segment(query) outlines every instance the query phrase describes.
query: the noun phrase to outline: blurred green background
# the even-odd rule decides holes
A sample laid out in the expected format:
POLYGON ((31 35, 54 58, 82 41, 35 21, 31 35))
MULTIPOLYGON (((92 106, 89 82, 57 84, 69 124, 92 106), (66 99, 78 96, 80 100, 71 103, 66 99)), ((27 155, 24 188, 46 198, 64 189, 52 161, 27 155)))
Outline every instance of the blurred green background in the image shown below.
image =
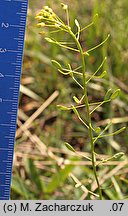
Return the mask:
MULTIPOLYGON (((59 16, 64 17, 64 13, 60 5, 61 1, 57 0, 52 1, 50 0, 43 1, 37 0, 31 0, 29 4, 26 32, 23 71, 21 81, 21 90, 19 102, 19 110, 14 162, 11 195, 11 199, 51 199, 55 200, 60 199, 98 199, 85 191, 87 189, 97 194, 97 188, 95 183, 91 166, 86 160, 71 153, 64 145, 65 141, 71 143, 77 151, 85 152, 87 156, 91 150, 88 144, 88 136, 85 130, 73 112, 69 112, 61 111, 57 108, 56 104, 71 105, 73 95, 80 97, 81 93, 70 77, 65 77, 59 74, 51 63, 51 59, 55 59, 65 64, 71 62, 77 65, 79 61, 79 55, 73 53, 60 48, 55 45, 48 44, 44 39, 42 35, 39 34, 40 30, 36 25, 35 14, 45 5, 50 6, 59 16), (84 185, 85 190, 78 186, 77 183, 84 185), (38 115, 33 116, 34 112, 38 115)), ((101 42, 109 33, 111 36, 108 41, 102 46, 93 52, 86 60, 86 70, 94 72, 101 63, 104 57, 108 57, 103 69, 108 71, 108 75, 103 79, 98 81, 93 79, 89 85, 88 92, 90 101, 98 101, 102 100, 106 90, 110 88, 116 89, 120 87, 121 91, 119 98, 97 110, 91 118, 96 126, 104 127, 112 117, 113 126, 110 130, 116 130, 123 126, 127 126, 128 120, 128 42, 128 5, 127 0, 118 0, 114 1, 108 0, 86 0, 76 1, 66 0, 62 2, 68 4, 70 12, 70 19, 72 28, 75 28, 74 19, 77 18, 79 22, 83 27, 91 22, 95 14, 99 14, 96 24, 85 31, 81 38, 81 42, 85 50, 94 46, 101 42)), ((109 164, 101 166, 99 173, 99 178, 102 182, 104 199, 127 199, 128 195, 128 165, 127 161, 128 145, 128 128, 122 133, 108 139, 102 139, 96 147, 97 152, 101 158, 109 156, 122 150, 126 155, 119 161, 113 161, 109 164)), ((56 34, 57 40, 69 39, 61 33, 56 34)))

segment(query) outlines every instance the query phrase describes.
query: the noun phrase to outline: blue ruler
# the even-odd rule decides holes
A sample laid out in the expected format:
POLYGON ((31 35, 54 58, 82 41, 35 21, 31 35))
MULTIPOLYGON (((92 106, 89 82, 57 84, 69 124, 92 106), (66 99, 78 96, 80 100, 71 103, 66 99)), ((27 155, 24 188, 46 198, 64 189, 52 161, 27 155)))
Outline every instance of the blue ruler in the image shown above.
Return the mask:
POLYGON ((12 171, 12 167, 14 147, 16 127, 17 112, 20 81, 21 70, 22 64, 22 59, 24 43, 24 38, 26 22, 26 18, 28 2, 27 0, 0 0, 0 200, 8 200, 10 197, 10 188, 12 171))

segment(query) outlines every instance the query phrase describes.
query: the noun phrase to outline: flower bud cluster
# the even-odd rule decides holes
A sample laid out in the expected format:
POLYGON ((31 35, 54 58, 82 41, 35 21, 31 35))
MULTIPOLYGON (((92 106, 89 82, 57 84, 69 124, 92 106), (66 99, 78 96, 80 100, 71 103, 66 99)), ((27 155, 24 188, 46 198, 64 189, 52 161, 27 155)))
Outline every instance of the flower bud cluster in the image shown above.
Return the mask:
POLYGON ((42 27, 49 26, 58 28, 56 27, 58 27, 62 25, 62 23, 57 16, 50 7, 46 6, 44 6, 42 10, 36 15, 36 20, 37 18, 38 22, 37 26, 42 27))

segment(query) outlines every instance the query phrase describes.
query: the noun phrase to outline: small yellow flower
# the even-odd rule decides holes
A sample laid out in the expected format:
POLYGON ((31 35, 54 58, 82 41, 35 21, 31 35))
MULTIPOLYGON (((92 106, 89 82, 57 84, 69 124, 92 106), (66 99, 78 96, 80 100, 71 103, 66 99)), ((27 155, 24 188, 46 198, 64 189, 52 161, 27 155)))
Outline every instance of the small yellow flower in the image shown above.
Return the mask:
POLYGON ((35 19, 36 18, 39 22, 42 18, 42 16, 41 15, 36 15, 35 19))
POLYGON ((53 12, 53 10, 47 6, 44 6, 44 10, 52 14, 53 12))
POLYGON ((67 10, 68 9, 68 5, 61 3, 61 5, 63 9, 63 10, 67 10))
POLYGON ((45 23, 43 22, 39 23, 36 25, 39 27, 44 27, 45 25, 45 23))
POLYGON ((45 31, 42 31, 38 33, 42 35, 44 35, 42 36, 46 35, 46 32, 45 31))

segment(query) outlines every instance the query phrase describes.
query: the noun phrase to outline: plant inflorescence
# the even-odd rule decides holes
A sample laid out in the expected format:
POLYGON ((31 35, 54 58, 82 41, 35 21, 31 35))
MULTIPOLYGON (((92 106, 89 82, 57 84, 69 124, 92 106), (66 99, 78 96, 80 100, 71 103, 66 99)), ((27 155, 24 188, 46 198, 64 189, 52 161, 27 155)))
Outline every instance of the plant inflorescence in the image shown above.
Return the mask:
MULTIPOLYGON (((86 65, 85 58, 90 55, 91 52, 104 44, 108 40, 109 34, 104 41, 97 45, 85 51, 84 50, 80 41, 80 37, 82 32, 94 24, 98 15, 96 14, 92 22, 86 26, 81 28, 81 26, 77 19, 74 20, 75 25, 77 30, 73 30, 70 24, 70 20, 68 6, 62 3, 61 5, 66 14, 66 21, 60 18, 52 9, 45 5, 42 10, 35 16, 38 22, 37 26, 43 29, 42 34, 44 33, 44 28, 48 27, 53 35, 57 32, 63 32, 67 34, 73 39, 71 44, 75 44, 75 47, 69 45, 68 41, 59 41, 54 37, 45 37, 46 41, 50 43, 61 47, 62 48, 67 49, 72 52, 78 53, 80 55, 81 63, 77 68, 73 68, 72 64, 68 63, 66 66, 62 66, 57 60, 52 60, 53 66, 61 73, 66 76, 70 76, 79 87, 82 94, 81 99, 75 96, 73 97, 74 103, 69 106, 57 105, 61 110, 65 110, 67 111, 72 110, 76 115, 80 121, 85 127, 88 132, 89 137, 90 141, 91 157, 86 157, 86 159, 92 162, 92 166, 94 175, 97 185, 98 189, 98 193, 99 199, 103 199, 102 192, 102 188, 100 184, 97 171, 97 167, 105 162, 115 159, 118 159, 123 156, 123 152, 119 152, 112 156, 110 156, 106 159, 102 159, 97 165, 97 154, 95 150, 95 146, 99 139, 112 136, 120 133, 126 128, 124 127, 116 131, 111 133, 107 132, 112 124, 110 121, 103 130, 99 127, 95 127, 92 122, 92 114, 100 107, 104 104, 109 102, 117 98, 120 92, 120 88, 115 90, 110 89, 106 92, 102 101, 96 102, 90 102, 88 95, 88 85, 94 78, 99 79, 103 78, 107 72, 103 71, 99 73, 106 60, 106 56, 102 62, 94 73, 90 73, 90 74, 86 72, 86 65), (85 120, 81 117, 79 109, 81 107, 85 108, 85 112, 86 118, 85 120)), ((66 146, 70 151, 76 152, 72 145, 66 142, 66 146)))

